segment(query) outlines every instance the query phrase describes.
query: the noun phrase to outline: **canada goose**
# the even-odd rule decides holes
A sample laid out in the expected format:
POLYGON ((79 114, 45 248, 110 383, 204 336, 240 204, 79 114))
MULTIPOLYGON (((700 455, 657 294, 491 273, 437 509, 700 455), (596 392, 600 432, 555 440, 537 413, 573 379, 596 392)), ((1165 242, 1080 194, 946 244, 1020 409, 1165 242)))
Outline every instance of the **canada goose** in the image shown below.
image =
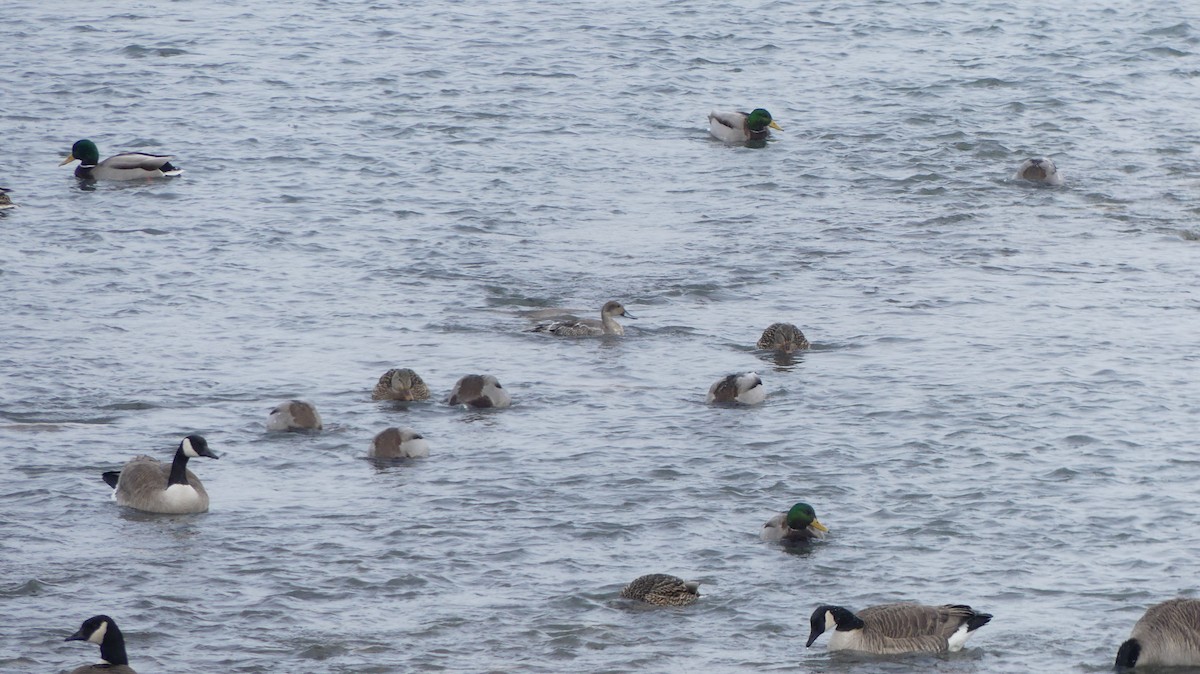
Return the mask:
POLYGON ((102 476, 105 482, 114 489, 113 497, 118 504, 147 512, 175 514, 204 512, 208 510, 209 498, 201 482, 187 467, 188 459, 197 457, 220 458, 210 451, 205 437, 193 434, 185 437, 176 449, 172 463, 167 465, 149 456, 141 455, 127 462, 120 471, 107 471, 102 476))
POLYGON ((1115 664, 1116 668, 1130 668, 1146 666, 1200 666, 1200 599, 1175 598, 1150 607, 1133 627, 1130 637, 1119 648, 1115 664))
POLYGON ((15 208, 17 206, 11 200, 9 196, 11 190, 0 186, 0 210, 15 208))
POLYGON ((74 143, 71 153, 59 164, 61 166, 77 160, 82 163, 75 170, 75 177, 87 180, 129 180, 141 178, 152 178, 180 175, 183 171, 170 163, 171 155, 156 155, 137 152, 129 152, 121 153, 100 161, 98 148, 92 141, 85 139, 74 143))
POLYGON ((429 389, 420 376, 412 370, 407 368, 390 369, 381 376, 372 393, 372 400, 385 400, 406 401, 425 400, 429 398, 429 389))
POLYGON ((476 408, 501 408, 508 407, 511 403, 511 398, 498 381, 494 375, 481 375, 473 374, 464 376, 457 381, 447 402, 451 405, 463 405, 476 408))
POLYGON ((1015 178, 1051 185, 1061 185, 1063 181, 1052 160, 1044 157, 1026 159, 1018 169, 1015 178))
POLYGON ((730 374, 714 383, 710 388, 707 395, 707 402, 712 403, 738 403, 746 405, 753 405, 765 401, 765 392, 761 379, 754 371, 740 374, 730 374))
POLYGON ((543 332, 559 336, 568 337, 614 335, 624 335, 623 326, 616 322, 615 317, 620 316, 631 319, 637 319, 627 312, 621 303, 614 300, 606 302, 601 309, 601 319, 570 319, 537 325, 531 332, 543 332))
POLYGON ((368 457, 385 459, 406 458, 423 458, 429 456, 429 447, 422 435, 410 428, 402 428, 390 427, 381 432, 374 437, 368 457))
POLYGON ((621 590, 620 597, 632 599, 658 605, 671 606, 679 606, 694 603, 699 597, 698 588, 700 583, 696 581, 685 581, 675 576, 664 574, 650 574, 639 577, 621 590))
POLYGON ((841 606, 821 605, 811 615, 811 631, 806 646, 810 647, 826 629, 836 628, 829 642, 829 650, 851 650, 883 655, 913 653, 938 653, 959 651, 971 633, 991 620, 991 615, 974 611, 971 607, 963 605, 931 606, 907 603, 897 603, 869 607, 856 614, 841 606))
POLYGON ((727 143, 739 143, 755 140, 765 140, 770 133, 768 129, 782 130, 778 124, 774 122, 770 113, 766 109, 758 108, 749 113, 741 112, 713 111, 708 115, 710 126, 710 133, 715 137, 727 143))
POLYGON ((815 511, 811 505, 802 502, 794 504, 788 511, 779 513, 765 523, 759 536, 764 541, 791 544, 805 543, 814 539, 822 539, 828 528, 817 520, 815 511))
POLYGON ((85 641, 99 645, 102 664, 85 665, 72 670, 70 674, 137 674, 129 667, 123 635, 113 620, 105 615, 97 615, 86 620, 77 632, 65 639, 65 641, 85 641))
POLYGON ((799 328, 789 323, 774 323, 767 327, 763 332, 756 345, 758 349, 779 351, 788 353, 809 348, 810 344, 799 328))
POLYGON ((321 418, 314 405, 297 399, 282 403, 274 408, 269 415, 266 426, 268 431, 285 431, 322 430, 321 418))

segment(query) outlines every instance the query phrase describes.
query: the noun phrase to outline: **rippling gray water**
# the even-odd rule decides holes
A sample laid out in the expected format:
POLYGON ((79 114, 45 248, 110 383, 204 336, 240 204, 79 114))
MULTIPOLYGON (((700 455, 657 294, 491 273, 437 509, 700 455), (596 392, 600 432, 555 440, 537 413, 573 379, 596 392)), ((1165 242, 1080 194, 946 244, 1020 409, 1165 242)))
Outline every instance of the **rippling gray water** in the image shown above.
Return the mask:
POLYGON ((700 3, 82 3, 9 2, 0 34, 0 181, 22 207, 0 216, 0 670, 50 672, 97 660, 96 647, 62 642, 88 615, 110 613, 125 631, 132 666, 141 672, 649 671, 1102 672, 1146 605, 1197 589, 1197 285, 1200 8, 1191 3, 700 3), (969 603, 996 616, 958 655, 873 661, 804 648, 809 613, 821 602, 860 607, 892 600, 969 603), (141 452, 166 457, 185 432, 202 432, 222 460, 192 462, 213 500, 208 514, 176 517, 142 515, 116 507, 99 475, 141 452), (417 369, 441 398, 464 373, 493 372, 516 400, 510 410, 472 413, 429 402, 402 409, 369 400, 377 376, 400 365, 417 369), (86 136, 106 155, 132 149, 176 154, 182 179, 81 189, 57 161, 86 136), (529 332, 528 311, 564 307, 592 316, 606 299, 620 299, 635 316, 622 339, 557 340, 529 332), (813 503, 832 535, 805 555, 758 542, 762 522, 799 499, 813 503), (784 129, 763 149, 726 147, 706 135, 709 109, 767 107, 784 129), (701 580, 701 602, 680 609, 636 610, 616 599, 626 581, 652 571, 701 580), (431 442, 429 459, 382 467, 364 460, 372 435, 390 425, 413 425, 431 442), (760 372, 769 398, 751 410, 707 407, 703 393, 723 373, 760 372), (266 412, 291 396, 314 400, 327 422, 320 435, 266 434, 266 412), (761 329, 779 319, 800 324, 815 346, 788 365, 751 350, 761 329), (1022 158, 1052 155, 1067 184, 1043 189, 1010 179, 1022 158))

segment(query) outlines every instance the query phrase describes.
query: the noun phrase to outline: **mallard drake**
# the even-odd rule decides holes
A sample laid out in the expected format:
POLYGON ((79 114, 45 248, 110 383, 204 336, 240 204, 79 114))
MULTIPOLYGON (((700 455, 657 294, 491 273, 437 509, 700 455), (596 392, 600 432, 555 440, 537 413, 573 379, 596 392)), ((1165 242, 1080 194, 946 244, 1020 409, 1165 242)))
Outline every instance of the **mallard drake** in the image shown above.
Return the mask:
POLYGON ((765 329, 756 344, 757 349, 780 351, 788 353, 809 348, 810 344, 800 329, 793 324, 780 322, 772 324, 765 329))
POLYGON ((102 477, 107 484, 114 489, 113 497, 118 504, 147 512, 171 514, 196 513, 208 511, 209 499, 202 483, 186 466, 190 458, 203 457, 218 459, 217 455, 209 450, 206 438, 195 434, 184 437, 176 450, 171 464, 165 464, 150 456, 140 455, 126 463, 120 471, 110 471, 103 473, 102 477))
POLYGON ((607 335, 624 335, 623 326, 616 322, 615 317, 620 316, 631 319, 637 319, 627 312, 621 303, 615 300, 606 302, 601 309, 601 319, 574 319, 558 321, 537 325, 531 332, 543 332, 564 337, 596 336, 607 335))
POLYGON ((1121 644, 1114 664, 1118 669, 1148 666, 1200 666, 1200 599, 1175 598, 1150 607, 1133 627, 1130 638, 1121 644))
POLYGON ((268 431, 298 431, 309 430, 314 431, 322 429, 322 420, 314 405, 308 402, 300 400, 291 400, 278 405, 270 412, 266 425, 268 431))
POLYGON ((817 520, 815 511, 811 505, 802 502, 794 504, 787 512, 780 512, 765 523, 760 534, 762 540, 772 542, 781 542, 787 544, 796 544, 824 538, 824 533, 828 532, 828 528, 817 520))
POLYGON ((0 210, 15 208, 17 206, 11 200, 9 196, 11 189, 0 187, 0 210))
POLYGON ((464 376, 457 381, 447 401, 451 405, 463 405, 476 408, 502 408, 510 406, 511 402, 510 396, 502 387, 495 376, 474 374, 464 376))
POLYGON ((765 401, 765 391, 760 377, 754 372, 727 375, 713 384, 708 391, 707 398, 708 403, 738 403, 746 405, 754 405, 765 401))
POLYGON ((649 574, 637 578, 621 590, 620 597, 637 600, 657 605, 672 606, 679 606, 694 603, 699 597, 698 588, 700 582, 692 581, 685 581, 675 576, 667 574, 649 574))
POLYGON ((767 138, 770 133, 768 129, 782 130, 778 124, 774 122, 770 113, 766 109, 758 108, 749 113, 741 112, 713 111, 709 113, 710 133, 715 137, 727 143, 742 143, 752 140, 762 140, 767 138))
POLYGON ((1014 177, 1020 179, 1051 185, 1061 185, 1063 181, 1053 161, 1045 157, 1026 159, 1019 167, 1014 177))
POLYGON ((64 640, 67 641, 85 641, 99 645, 102 663, 82 666, 72 670, 70 674, 137 674, 129 667, 123 635, 113 620, 105 615, 98 615, 87 619, 75 633, 64 640))
POLYGON ((850 650, 882 655, 953 652, 960 650, 973 631, 987 624, 992 618, 991 614, 980 613, 965 605, 930 606, 908 603, 896 603, 869 607, 856 614, 841 606, 821 605, 813 613, 810 620, 811 631, 806 646, 810 647, 820 635, 828 629, 835 629, 829 643, 829 651, 850 650))
POLYGON ((119 153, 100 162, 98 148, 92 141, 85 139, 74 142, 71 152, 60 164, 61 166, 77 160, 82 163, 75 169, 75 177, 87 180, 130 180, 142 178, 154 178, 180 175, 183 171, 170 163, 171 155, 157 155, 135 152, 119 153))
POLYGON ((372 393, 372 400, 381 400, 408 401, 425 400, 429 398, 429 389, 421 377, 411 369, 405 368, 390 369, 381 376, 372 393))
POLYGON ((381 432, 374 437, 368 456, 370 458, 388 459, 407 458, 424 458, 429 456, 429 448, 422 436, 411 428, 404 428, 390 427, 381 432))

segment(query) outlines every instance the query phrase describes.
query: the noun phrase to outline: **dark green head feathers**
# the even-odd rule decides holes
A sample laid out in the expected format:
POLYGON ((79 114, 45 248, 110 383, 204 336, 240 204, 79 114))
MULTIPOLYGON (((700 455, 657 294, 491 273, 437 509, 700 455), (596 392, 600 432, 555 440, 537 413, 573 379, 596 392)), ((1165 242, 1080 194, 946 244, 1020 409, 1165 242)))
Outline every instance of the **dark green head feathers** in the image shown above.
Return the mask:
MULTIPOLYGON (((814 509, 811 505, 801 502, 794 505, 788 512, 786 518, 787 525, 794 529, 804 529, 816 522, 816 514, 814 509)), ((818 526, 817 528, 824 530, 824 526, 818 526)))
POLYGON ((88 166, 89 165, 93 166, 99 164, 99 152, 95 143, 87 139, 83 139, 74 143, 71 150, 70 157, 80 161, 82 165, 88 166))
POLYGON ((779 128, 773 121, 772 116, 767 110, 760 108, 755 108, 747 117, 747 128, 753 132, 759 132, 763 131, 769 126, 773 128, 779 128))

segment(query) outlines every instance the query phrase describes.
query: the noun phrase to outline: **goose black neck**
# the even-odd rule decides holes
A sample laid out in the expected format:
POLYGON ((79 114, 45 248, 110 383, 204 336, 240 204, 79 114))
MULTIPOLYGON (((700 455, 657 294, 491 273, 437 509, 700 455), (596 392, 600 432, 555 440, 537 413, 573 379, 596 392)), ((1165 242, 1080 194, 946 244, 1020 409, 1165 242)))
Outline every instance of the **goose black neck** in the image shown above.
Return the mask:
POLYGON ((1115 663, 1115 667, 1119 669, 1130 668, 1135 667, 1140 653, 1141 647, 1139 642, 1135 639, 1129 639, 1122 643, 1119 648, 1115 663))
POLYGON ((100 646, 101 658, 105 661, 112 665, 128 665, 128 661, 123 636, 118 627, 110 621, 107 628, 104 638, 100 646))
POLYGON ((168 486, 178 484, 185 485, 189 484, 187 478, 187 465, 189 458, 184 452, 182 447, 175 453, 168 482, 168 486))

